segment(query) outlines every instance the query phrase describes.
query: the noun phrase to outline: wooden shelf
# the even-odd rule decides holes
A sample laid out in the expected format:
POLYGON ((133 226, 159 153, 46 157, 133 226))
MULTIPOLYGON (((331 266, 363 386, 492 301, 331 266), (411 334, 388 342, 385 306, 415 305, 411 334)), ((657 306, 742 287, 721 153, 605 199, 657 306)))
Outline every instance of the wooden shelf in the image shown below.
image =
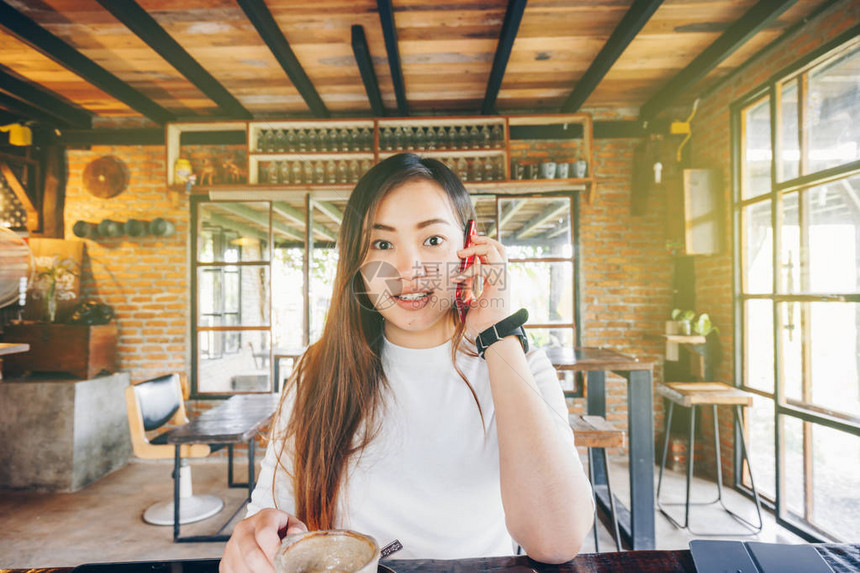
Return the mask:
POLYGON ((663 337, 669 342, 680 344, 706 344, 706 337, 699 335, 670 335, 664 334, 663 337))

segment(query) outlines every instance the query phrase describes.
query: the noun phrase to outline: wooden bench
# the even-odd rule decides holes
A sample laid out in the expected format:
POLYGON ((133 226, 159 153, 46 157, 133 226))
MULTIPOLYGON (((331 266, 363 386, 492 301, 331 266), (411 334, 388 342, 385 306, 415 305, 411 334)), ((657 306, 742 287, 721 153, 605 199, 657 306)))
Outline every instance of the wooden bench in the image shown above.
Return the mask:
MULTIPOLYGON (((593 471, 594 463, 594 449, 598 449, 603 457, 603 465, 606 469, 606 484, 610 501, 610 515, 614 528, 614 537, 617 551, 621 551, 619 527, 615 504, 615 500, 611 490, 606 452, 605 448, 616 447, 623 447, 625 443, 625 433, 607 422, 604 417, 591 415, 579 415, 569 411, 569 423, 573 432, 576 446, 588 448, 589 478, 594 489, 593 471)), ((597 528, 597 515, 595 510, 593 529, 593 533, 595 545, 595 551, 599 552, 597 528)), ((593 490, 596 508, 597 500, 596 494, 593 490)))

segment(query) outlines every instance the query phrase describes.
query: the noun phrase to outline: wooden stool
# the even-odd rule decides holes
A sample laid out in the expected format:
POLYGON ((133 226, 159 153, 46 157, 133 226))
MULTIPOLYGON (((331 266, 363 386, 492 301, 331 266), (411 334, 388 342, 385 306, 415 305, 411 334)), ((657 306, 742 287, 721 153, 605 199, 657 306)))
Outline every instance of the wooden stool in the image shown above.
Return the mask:
POLYGON ((745 441, 741 408, 752 406, 753 395, 721 382, 670 382, 658 385, 657 393, 670 401, 667 417, 664 444, 657 488, 657 507, 678 528, 686 529, 695 535, 710 536, 739 535, 754 535, 762 530, 761 504, 753 479, 752 469, 745 441), (735 426, 741 438, 742 460, 746 460, 749 467, 750 479, 759 522, 758 527, 727 508, 722 499, 722 479, 720 445, 717 412, 717 405, 733 406, 735 426), (714 501, 690 503, 690 493, 693 474, 696 406, 712 406, 713 417, 718 494, 714 501), (685 503, 661 503, 660 496, 663 473, 666 462, 673 411, 676 404, 691 409, 687 462, 686 491, 685 503), (726 512, 751 531, 745 533, 731 532, 714 533, 693 531, 689 526, 689 517, 690 505, 710 505, 718 502, 726 512), (663 505, 685 505, 685 516, 683 525, 677 521, 664 509, 663 505))
MULTIPOLYGON (((621 551, 620 535, 615 503, 610 484, 606 448, 615 447, 624 447, 625 433, 610 424, 602 416, 579 415, 569 412, 569 423, 574 433, 576 446, 588 448, 589 478, 593 486, 594 449, 598 449, 603 457, 603 464, 606 469, 606 481, 610 502, 612 520, 614 528, 614 537, 617 550, 621 551)), ((596 491, 593 490, 595 505, 595 512, 593 528, 595 551, 599 552, 597 528, 597 500, 596 491)))

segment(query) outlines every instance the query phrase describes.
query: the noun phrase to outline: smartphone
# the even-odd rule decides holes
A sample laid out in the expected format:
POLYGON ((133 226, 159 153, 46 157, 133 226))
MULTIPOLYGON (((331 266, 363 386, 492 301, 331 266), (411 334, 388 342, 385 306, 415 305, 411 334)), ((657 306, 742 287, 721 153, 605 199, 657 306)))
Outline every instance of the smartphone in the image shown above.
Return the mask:
MULTIPOLYGON (((472 296, 471 288, 467 295, 465 283, 458 283, 456 290, 456 302, 459 314, 460 322, 464 321, 472 296)), ((464 240, 464 249, 472 245, 473 238, 477 233, 475 220, 470 219, 466 225, 464 240)), ((459 273, 462 273, 474 264, 475 255, 470 255, 460 260, 459 273)))

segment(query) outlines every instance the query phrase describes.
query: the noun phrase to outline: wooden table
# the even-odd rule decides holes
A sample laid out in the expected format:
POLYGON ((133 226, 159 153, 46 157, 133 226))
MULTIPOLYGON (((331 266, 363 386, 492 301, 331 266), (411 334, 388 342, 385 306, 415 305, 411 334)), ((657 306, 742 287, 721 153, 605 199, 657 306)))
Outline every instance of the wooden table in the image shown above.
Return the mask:
MULTIPOLYGON (((652 369, 654 361, 642 360, 605 348, 587 348, 552 347, 544 349, 551 362, 557 370, 587 373, 587 413, 591 415, 606 416, 605 376, 608 370, 626 379, 628 383, 628 447, 631 501, 629 510, 619 501, 615 501, 622 537, 627 546, 635 550, 655 549, 656 545, 655 536, 654 481, 653 477, 654 453, 654 426, 652 369)), ((610 507, 605 465, 601 456, 595 456, 593 478, 599 506, 607 513, 610 507)))
MULTIPOLYGON (((29 344, 23 343, 4 343, 0 342, 0 356, 15 354, 29 351, 30 347, 29 344)), ((2 380, 2 358, 0 358, 0 380, 2 380)))
POLYGON ((169 432, 167 442, 175 445, 174 490, 174 542, 226 541, 230 536, 221 532, 250 499, 255 483, 255 439, 258 432, 266 426, 272 418, 278 406, 279 395, 268 394, 246 394, 233 396, 214 409, 208 410, 188 423, 169 432), (248 496, 219 531, 214 535, 180 537, 179 513, 180 509, 180 487, 179 472, 181 461, 180 452, 182 444, 196 444, 226 444, 230 446, 229 473, 228 481, 231 487, 247 485, 248 496), (233 471, 232 446, 241 443, 248 443, 248 481, 244 484, 233 484, 233 471))
MULTIPOLYGON (((559 565, 547 565, 538 563, 525 556, 451 560, 387 560, 382 562, 396 573, 462 573, 475 571, 504 573, 696 573, 691 554, 688 550, 670 551, 636 551, 616 553, 584 554, 567 563, 559 565)), ((835 573, 854 573, 860 570, 860 544, 823 544, 814 546, 835 573)), ((167 573, 173 570, 200 573, 217 573, 219 559, 180 562, 191 566, 184 569, 171 569, 168 562, 154 566, 150 564, 141 564, 139 569, 126 569, 122 567, 103 569, 103 573, 167 573)), ((43 568, 39 569, 0 569, 0 573, 70 573, 73 568, 43 568)))

